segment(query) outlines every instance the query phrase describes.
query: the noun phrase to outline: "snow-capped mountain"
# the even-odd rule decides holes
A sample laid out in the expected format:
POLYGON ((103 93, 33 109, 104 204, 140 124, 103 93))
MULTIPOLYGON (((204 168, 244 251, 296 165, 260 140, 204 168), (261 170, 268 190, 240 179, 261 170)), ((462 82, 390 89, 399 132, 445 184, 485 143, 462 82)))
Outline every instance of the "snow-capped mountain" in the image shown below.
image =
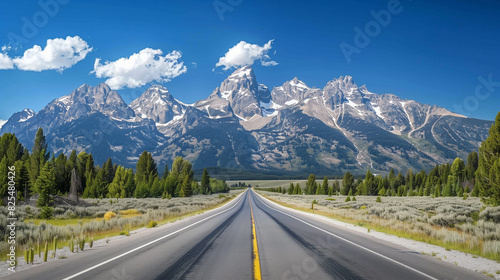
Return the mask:
POLYGON ((368 168, 378 171, 430 168, 436 164, 451 161, 458 156, 465 158, 470 151, 475 150, 486 137, 492 122, 468 118, 439 107, 400 98, 393 94, 378 94, 370 92, 365 85, 358 87, 351 76, 342 76, 327 83, 324 88, 310 87, 296 77, 270 90, 265 84, 259 84, 252 68, 248 66, 235 70, 207 98, 190 105, 177 100, 165 87, 155 85, 146 90, 142 95, 127 106, 117 93, 104 84, 93 87, 84 85, 68 95, 54 100, 38 113, 27 109, 13 115, 1 129, 0 133, 14 132, 23 144, 31 148, 38 127, 43 127, 52 151, 69 153, 73 149, 92 152, 99 163, 111 157, 118 163, 133 166, 142 150, 151 151, 160 164, 169 163, 177 156, 183 156, 194 163, 195 168, 218 166, 228 168, 267 171, 277 170, 284 171, 343 172, 347 170, 364 173, 368 168))

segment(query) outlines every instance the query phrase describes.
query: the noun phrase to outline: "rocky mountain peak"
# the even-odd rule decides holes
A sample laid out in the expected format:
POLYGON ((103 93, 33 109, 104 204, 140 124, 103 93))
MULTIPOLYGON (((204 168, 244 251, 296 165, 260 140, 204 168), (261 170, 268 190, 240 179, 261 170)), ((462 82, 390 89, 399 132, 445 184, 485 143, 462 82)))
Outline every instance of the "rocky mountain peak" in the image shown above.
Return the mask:
POLYGON ((138 98, 130 103, 130 108, 132 108, 136 115, 145 119, 147 118, 152 119, 157 123, 164 124, 183 115, 185 110, 185 106, 177 101, 170 93, 167 88, 160 85, 154 85, 149 88, 138 98))
POLYGON ((122 119, 126 119, 133 118, 135 115, 133 111, 127 105, 116 91, 112 91, 108 85, 104 83, 102 83, 94 87, 84 84, 67 96, 63 96, 55 101, 64 107, 70 117, 90 113, 88 112, 97 111, 109 116, 122 119))

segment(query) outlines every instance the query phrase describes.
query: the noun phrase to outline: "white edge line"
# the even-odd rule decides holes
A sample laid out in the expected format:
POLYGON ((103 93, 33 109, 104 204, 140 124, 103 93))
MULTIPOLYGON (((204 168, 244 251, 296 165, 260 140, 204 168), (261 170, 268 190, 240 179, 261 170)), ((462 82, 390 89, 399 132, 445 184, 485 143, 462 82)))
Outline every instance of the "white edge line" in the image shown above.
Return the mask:
MULTIPOLYGON (((331 235, 348 243, 356 246, 369 252, 386 259, 399 265, 411 270, 424 276, 430 279, 436 280, 440 280, 427 274, 414 268, 395 260, 391 258, 360 245, 344 238, 307 222, 301 219, 289 214, 279 210, 278 209, 269 207, 260 197, 262 195, 258 194, 254 191, 254 192, 257 196, 258 199, 265 205, 269 208, 288 216, 297 220, 309 226, 331 235)), ((270 201, 271 203, 275 204, 277 204, 271 201, 270 201)), ((284 206, 278 205, 282 207, 284 206)), ((268 201, 270 200, 265 199, 268 201)))
POLYGON ((78 273, 72 275, 63 279, 63 280, 67 280, 72 279, 83 274, 101 266, 108 263, 120 258, 133 252, 143 248, 161 240, 168 237, 194 226, 202 222, 212 218, 228 211, 235 207, 241 201, 242 197, 242 195, 246 192, 244 192, 239 195, 240 197, 238 201, 233 205, 229 208, 223 211, 205 218, 199 221, 182 228, 171 233, 149 242, 138 247, 121 254, 117 256, 100 263, 84 270, 78 273))

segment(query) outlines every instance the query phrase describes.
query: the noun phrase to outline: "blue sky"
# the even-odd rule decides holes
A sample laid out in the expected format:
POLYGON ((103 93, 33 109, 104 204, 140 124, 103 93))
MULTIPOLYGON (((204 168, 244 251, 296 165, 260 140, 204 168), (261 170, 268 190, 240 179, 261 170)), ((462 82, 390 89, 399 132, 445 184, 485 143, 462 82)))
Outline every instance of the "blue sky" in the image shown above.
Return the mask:
POLYGON ((188 103, 207 97, 232 70, 215 64, 232 48, 243 40, 246 46, 256 48, 257 54, 248 60, 253 61, 258 81, 274 88, 296 76, 310 86, 323 87, 328 81, 343 75, 351 75, 358 85, 366 84, 370 91, 378 93, 393 93, 401 97, 439 106, 477 118, 493 120, 500 109, 500 19, 500 3, 496 1, 399 1, 309 1, 211 0, 203 1, 183 0, 161 1, 104 1, 40 0, 50 4, 49 15, 37 1, 21 1, 4 2, 0 14, 0 44, 3 48, 0 57, 0 75, 0 119, 8 119, 12 114, 25 108, 39 110, 52 100, 68 93, 85 83, 95 85, 117 75, 115 86, 128 104, 153 83, 144 78, 140 84, 120 83, 120 78, 144 74, 139 70, 119 76, 123 68, 115 62, 122 58, 129 59, 132 55, 160 50, 164 63, 156 65, 161 69, 173 70, 169 76, 158 73, 160 79, 171 79, 163 83, 178 100, 188 103), (56 52, 68 44, 80 48, 78 56, 66 54, 67 61, 36 61, 48 55, 40 53, 50 43, 56 52), (356 41, 356 26, 369 38, 369 43, 356 41), (392 16, 382 24, 375 23, 374 13, 392 16), (357 50, 346 58, 341 45, 357 50), (24 52, 31 49, 35 57, 28 57, 24 52), (100 59, 98 70, 94 72, 96 59, 100 59), (36 30, 27 28, 32 23, 36 30), (271 45, 263 51, 266 43, 271 45))

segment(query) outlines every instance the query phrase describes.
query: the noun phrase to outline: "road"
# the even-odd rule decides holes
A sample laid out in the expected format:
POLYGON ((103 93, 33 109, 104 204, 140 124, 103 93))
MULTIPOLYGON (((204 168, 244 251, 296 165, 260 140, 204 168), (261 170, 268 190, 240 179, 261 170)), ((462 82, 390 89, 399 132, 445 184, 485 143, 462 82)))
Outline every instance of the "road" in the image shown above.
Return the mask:
POLYGON ((352 232, 306 214, 298 213, 276 205, 251 190, 247 190, 237 198, 222 207, 157 228, 141 232, 109 243, 104 246, 96 247, 72 255, 67 259, 57 260, 9 275, 3 279, 107 279, 243 279, 353 279, 408 279, 491 279, 482 275, 438 260, 433 257, 425 255, 358 233, 352 232), (255 231, 256 241, 254 246, 253 231, 255 231))

